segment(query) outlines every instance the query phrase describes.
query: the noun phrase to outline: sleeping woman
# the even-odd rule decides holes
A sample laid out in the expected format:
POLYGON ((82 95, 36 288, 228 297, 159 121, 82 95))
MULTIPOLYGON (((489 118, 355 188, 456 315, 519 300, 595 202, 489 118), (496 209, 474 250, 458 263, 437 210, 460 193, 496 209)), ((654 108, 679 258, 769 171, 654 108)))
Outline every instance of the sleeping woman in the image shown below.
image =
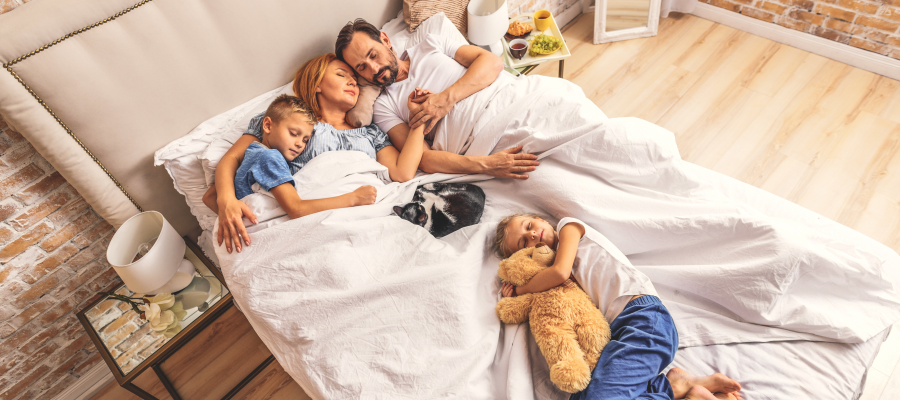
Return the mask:
MULTIPOLYGON (((362 151, 386 167, 392 180, 403 182, 413 178, 422 155, 424 144, 424 126, 410 133, 419 140, 410 140, 400 153, 391 143, 387 134, 374 124, 359 128, 355 128, 346 122, 346 114, 356 104, 359 93, 356 79, 351 69, 333 54, 329 53, 310 60, 297 71, 293 84, 294 93, 309 107, 317 120, 312 135, 304 150, 288 163, 291 175, 295 173, 313 158, 325 152, 340 150, 362 151)), ((246 217, 254 223, 258 223, 256 217, 246 204, 239 200, 235 194, 234 178, 245 153, 251 144, 263 141, 264 112, 250 120, 248 128, 223 157, 217 166, 215 184, 203 197, 204 203, 219 215, 218 244, 224 243, 229 254, 233 248, 240 252, 243 244, 250 245, 251 241, 243 224, 242 217, 246 217)), ((409 98, 430 94, 430 92, 416 88, 409 98)), ((409 107, 416 107, 416 103, 409 101, 409 107)))

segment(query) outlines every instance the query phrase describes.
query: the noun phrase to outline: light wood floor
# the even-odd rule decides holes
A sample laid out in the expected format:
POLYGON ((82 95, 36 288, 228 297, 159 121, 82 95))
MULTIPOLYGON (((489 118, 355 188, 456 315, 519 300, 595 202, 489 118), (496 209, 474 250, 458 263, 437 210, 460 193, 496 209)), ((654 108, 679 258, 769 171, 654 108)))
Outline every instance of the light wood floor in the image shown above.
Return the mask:
MULTIPOLYGON (((900 246, 900 82, 692 16, 661 19, 657 37, 592 46, 592 16, 586 15, 563 30, 573 55, 566 63, 565 77, 580 85, 588 96, 610 117, 637 116, 674 131, 683 158, 769 191, 862 232, 898 251, 900 246)), ((163 366, 185 399, 218 398, 269 354, 241 314, 232 309, 163 366)), ((868 375, 863 400, 891 400, 900 398, 900 323, 884 344, 868 375)), ((307 399, 296 383, 275 363, 239 394, 240 399, 307 399)), ((151 372, 139 378, 137 384, 166 400, 163 387, 151 372)), ((132 399, 137 398, 112 383, 93 399, 132 399)), ((532 73, 557 76, 557 63, 541 66, 532 73)))

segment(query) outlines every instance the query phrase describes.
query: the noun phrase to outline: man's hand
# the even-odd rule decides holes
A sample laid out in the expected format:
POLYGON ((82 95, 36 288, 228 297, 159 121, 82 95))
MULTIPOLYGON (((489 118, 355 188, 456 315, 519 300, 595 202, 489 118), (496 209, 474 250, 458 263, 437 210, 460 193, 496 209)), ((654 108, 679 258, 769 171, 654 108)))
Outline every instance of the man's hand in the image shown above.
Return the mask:
POLYGON ((501 151, 486 157, 484 163, 485 170, 482 172, 499 178, 524 179, 528 178, 527 172, 534 171, 539 164, 537 160, 537 156, 529 153, 522 153, 523 145, 518 146, 501 151))
POLYGON ((425 128, 425 135, 428 136, 431 131, 437 123, 437 122, 448 114, 454 105, 445 93, 437 93, 418 96, 414 99, 410 99, 410 115, 409 126, 410 130, 414 129, 423 124, 427 124, 425 128), (413 109, 412 103, 421 105, 413 109))
POLYGON ((351 202, 352 206, 370 205, 375 203, 377 195, 377 191, 374 186, 367 185, 360 187, 350 194, 351 196, 351 202))
POLYGON ((245 216, 255 224, 259 222, 255 215, 246 204, 236 198, 232 198, 219 205, 219 217, 218 244, 222 245, 224 241, 227 252, 231 254, 233 246, 239 253, 242 249, 241 238, 243 238, 246 245, 250 245, 251 241, 242 221, 242 217, 245 216))

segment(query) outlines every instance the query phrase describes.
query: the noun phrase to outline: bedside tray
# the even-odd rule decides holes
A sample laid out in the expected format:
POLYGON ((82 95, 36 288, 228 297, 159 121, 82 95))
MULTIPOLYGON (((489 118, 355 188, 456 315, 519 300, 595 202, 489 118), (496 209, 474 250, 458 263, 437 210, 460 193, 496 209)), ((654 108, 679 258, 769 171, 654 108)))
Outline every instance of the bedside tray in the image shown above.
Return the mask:
POLYGON ((530 34, 523 39, 529 41, 538 34, 541 33, 561 39, 563 44, 559 50, 550 54, 533 56, 528 52, 519 60, 515 59, 509 52, 509 41, 504 36, 503 40, 504 52, 509 63, 508 66, 512 68, 518 68, 548 62, 561 60, 571 56, 571 54, 566 42, 561 33, 554 17, 551 16, 550 27, 546 30, 542 32, 537 32, 533 19, 532 14, 523 14, 509 20, 511 21, 516 20, 529 24, 534 28, 530 34))

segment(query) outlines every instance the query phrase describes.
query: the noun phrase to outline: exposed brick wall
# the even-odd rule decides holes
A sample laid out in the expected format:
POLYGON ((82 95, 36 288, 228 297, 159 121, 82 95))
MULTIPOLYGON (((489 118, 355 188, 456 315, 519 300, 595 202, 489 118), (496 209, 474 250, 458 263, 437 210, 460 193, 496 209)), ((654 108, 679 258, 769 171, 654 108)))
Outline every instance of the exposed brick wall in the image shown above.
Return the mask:
POLYGON ((26 2, 27 2, 32 0, 0 0, 0 14, 10 11, 26 2))
POLYGON ((95 293, 120 279, 106 261, 105 252, 113 231, 111 226, 97 215, 84 200, 24 138, 0 119, 0 300, 0 400, 50 398, 59 393, 102 360, 75 315, 95 293))
POLYGON ((698 0, 706 3, 754 18, 786 27, 894 58, 900 59, 900 0, 698 0))
POLYGON ((560 14, 567 9, 574 6, 581 7, 579 0, 509 0, 507 3, 510 18, 526 13, 532 13, 538 10, 545 9, 549 11, 555 16, 560 14))

